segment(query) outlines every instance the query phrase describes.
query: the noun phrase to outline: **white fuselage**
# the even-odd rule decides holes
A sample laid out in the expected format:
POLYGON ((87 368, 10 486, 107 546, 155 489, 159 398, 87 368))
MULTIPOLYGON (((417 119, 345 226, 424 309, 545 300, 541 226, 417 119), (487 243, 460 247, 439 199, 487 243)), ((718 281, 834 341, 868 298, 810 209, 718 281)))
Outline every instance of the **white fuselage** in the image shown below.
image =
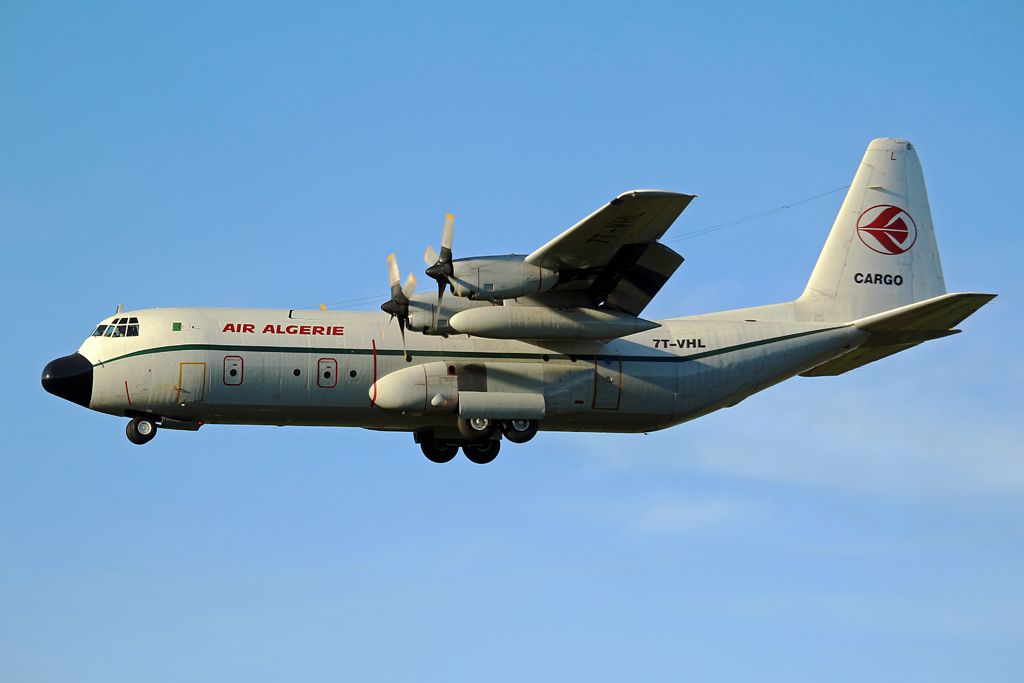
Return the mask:
POLYGON ((947 293, 920 163, 913 145, 904 139, 880 138, 870 143, 802 294, 792 301, 655 322, 638 317, 682 262, 682 257, 659 241, 694 196, 654 189, 624 192, 530 254, 452 259, 453 217, 447 215, 439 253, 426 252, 427 275, 439 284, 437 299, 431 290, 415 294, 415 277, 403 281, 394 255, 388 261, 391 296, 380 313, 318 310, 175 308, 120 312, 103 322, 77 353, 52 360, 43 369, 41 384, 47 392, 94 410, 131 418, 124 429, 131 443, 146 444, 159 429, 195 429, 206 423, 351 426, 411 432, 426 458, 448 463, 459 449, 474 463, 492 462, 503 440, 520 445, 539 431, 644 432, 672 426, 728 406, 794 375, 825 376, 841 374, 931 340, 957 333, 955 326, 995 296, 976 292, 947 293))
POLYGON ((456 414, 387 410, 375 404, 375 383, 390 374, 409 367, 444 361, 458 374, 470 366, 486 377, 486 391, 542 393, 547 407, 541 430, 642 432, 664 428, 734 404, 749 395, 820 364, 859 345, 868 335, 842 323, 794 323, 685 319, 664 320, 654 329, 606 342, 532 342, 453 335, 446 338, 409 333, 407 341, 410 360, 404 359, 398 327, 383 313, 337 311, 209 308, 168 308, 119 313, 139 318, 139 336, 87 338, 78 352, 94 366, 90 409, 116 415, 146 414, 187 423, 357 426, 385 430, 454 429, 456 414))

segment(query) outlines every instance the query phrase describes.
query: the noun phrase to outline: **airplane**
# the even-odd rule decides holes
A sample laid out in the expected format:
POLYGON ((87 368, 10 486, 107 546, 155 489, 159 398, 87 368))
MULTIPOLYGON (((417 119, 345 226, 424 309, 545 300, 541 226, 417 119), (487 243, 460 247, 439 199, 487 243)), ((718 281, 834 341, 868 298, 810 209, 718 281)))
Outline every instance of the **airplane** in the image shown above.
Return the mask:
POLYGON ((503 442, 526 443, 540 431, 650 433, 729 407, 789 377, 837 376, 928 341, 958 333, 957 325, 996 296, 977 292, 947 293, 921 167, 914 145, 904 139, 880 138, 870 142, 802 295, 789 302, 662 320, 645 320, 640 314, 684 260, 660 240, 695 195, 655 190, 626 191, 530 254, 453 258, 454 219, 447 214, 439 253, 428 247, 424 256, 438 291, 417 293, 413 274, 403 283, 394 254, 387 260, 391 297, 375 312, 317 309, 161 308, 118 312, 103 320, 75 353, 49 362, 41 375, 44 390, 95 411, 128 418, 125 434, 134 445, 149 443, 160 429, 195 431, 208 424, 357 426, 374 430, 410 432, 428 460, 443 464, 461 452, 474 464, 493 462, 503 442))

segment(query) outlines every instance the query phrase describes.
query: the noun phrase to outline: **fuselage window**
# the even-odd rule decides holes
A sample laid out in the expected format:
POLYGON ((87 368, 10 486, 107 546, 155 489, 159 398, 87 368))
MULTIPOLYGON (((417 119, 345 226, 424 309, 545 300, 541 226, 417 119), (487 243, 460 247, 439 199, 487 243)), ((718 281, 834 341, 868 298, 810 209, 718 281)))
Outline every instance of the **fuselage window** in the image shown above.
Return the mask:
POLYGON ((228 386, 238 386, 242 384, 244 380, 244 360, 239 356, 225 356, 223 363, 223 383, 228 386))
POLYGON ((97 326, 97 327, 94 331, 91 336, 97 337, 99 336, 103 336, 107 326, 102 324, 97 326))
POLYGON ((321 358, 318 362, 318 386, 321 388, 336 388, 338 380, 338 364, 336 359, 332 358, 321 358))

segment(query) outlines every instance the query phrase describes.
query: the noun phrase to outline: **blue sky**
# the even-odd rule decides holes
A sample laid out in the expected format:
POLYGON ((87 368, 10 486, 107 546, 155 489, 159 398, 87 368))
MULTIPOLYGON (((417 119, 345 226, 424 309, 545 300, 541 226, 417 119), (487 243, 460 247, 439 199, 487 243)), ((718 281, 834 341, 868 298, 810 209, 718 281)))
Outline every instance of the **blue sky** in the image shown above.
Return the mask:
MULTIPOLYGON (((169 3, 32 3, 0 8, 0 199, 5 307, 13 318, 3 345, 5 445, 0 456, 0 679, 13 681, 538 680, 1019 680, 1024 671, 1024 430, 1021 407, 1019 228, 1024 13, 1016 3, 561 3, 169 3), (702 420, 649 436, 543 435, 487 467, 428 464, 407 436, 334 429, 211 427, 197 434, 165 433, 141 450, 126 442, 121 422, 49 397, 37 383, 44 362, 69 352, 116 305, 304 306, 355 299, 368 310, 386 295, 386 254, 395 249, 405 270, 420 270, 423 246, 437 242, 445 210, 456 213, 458 254, 528 252, 624 189, 657 187, 699 194, 669 238, 845 186, 871 137, 904 135, 919 147, 950 290, 997 291, 1001 297, 964 324, 965 331, 839 378, 797 379, 702 420)), ((672 243, 688 259, 647 311, 656 317, 789 300, 801 291, 842 197, 840 192, 721 231, 672 243)))

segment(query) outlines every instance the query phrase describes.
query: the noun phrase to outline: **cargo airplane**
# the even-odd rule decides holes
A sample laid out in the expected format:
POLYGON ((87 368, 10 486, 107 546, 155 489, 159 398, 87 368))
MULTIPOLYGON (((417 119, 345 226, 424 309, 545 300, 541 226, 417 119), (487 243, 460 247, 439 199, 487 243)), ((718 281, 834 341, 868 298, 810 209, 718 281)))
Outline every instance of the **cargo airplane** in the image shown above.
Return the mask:
POLYGON ((503 441, 524 443, 541 431, 648 432, 676 425, 729 406, 792 376, 835 376, 928 341, 957 333, 955 326, 994 297, 991 293, 947 293, 917 151, 907 140, 884 138, 870 142, 802 295, 790 302, 654 321, 640 315, 684 259, 659 240, 694 197, 668 191, 636 190, 622 194, 530 254, 453 258, 453 218, 446 217, 439 253, 428 247, 426 275, 436 281, 438 290, 417 294, 412 274, 403 285, 394 255, 389 258, 390 298, 379 313, 298 309, 164 308, 117 312, 100 323, 74 354, 51 361, 41 375, 45 391, 97 411, 128 418, 126 436, 134 444, 148 443, 160 429, 195 430, 210 424, 322 425, 410 432, 430 461, 449 462, 460 449, 472 463, 492 462, 503 441))

